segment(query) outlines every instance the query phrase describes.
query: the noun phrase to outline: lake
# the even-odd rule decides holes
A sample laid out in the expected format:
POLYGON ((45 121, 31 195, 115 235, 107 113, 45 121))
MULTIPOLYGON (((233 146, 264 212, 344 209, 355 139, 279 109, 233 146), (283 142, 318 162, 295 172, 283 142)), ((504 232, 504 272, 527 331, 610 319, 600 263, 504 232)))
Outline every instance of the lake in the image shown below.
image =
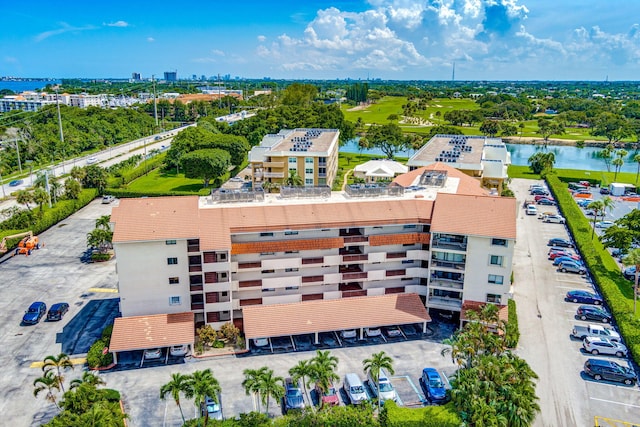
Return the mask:
MULTIPOLYGON (((595 147, 590 147, 580 148, 573 146, 555 146, 549 145, 546 151, 555 153, 555 163, 554 167, 564 169, 574 169, 596 171, 600 171, 607 170, 603 160, 598 158, 597 153, 603 148, 595 147)), ((529 157, 539 151, 545 150, 542 146, 529 144, 506 144, 507 148, 511 154, 512 164, 516 165, 527 166, 529 157)), ((369 154, 378 155, 385 155, 380 149, 358 150, 358 138, 353 138, 340 148, 340 152, 369 154)), ((632 160, 634 156, 637 152, 633 150, 627 150, 629 153, 625 160, 625 164, 621 167, 621 172, 637 173, 638 164, 632 160)), ((416 152, 413 150, 406 150, 408 151, 399 152, 396 157, 410 157, 416 152)))
POLYGON ((12 92, 19 93, 25 91, 31 91, 37 89, 42 89, 48 84, 54 85, 62 82, 59 80, 34 80, 30 81, 0 81, 0 90, 4 89, 8 89, 14 91, 12 92))

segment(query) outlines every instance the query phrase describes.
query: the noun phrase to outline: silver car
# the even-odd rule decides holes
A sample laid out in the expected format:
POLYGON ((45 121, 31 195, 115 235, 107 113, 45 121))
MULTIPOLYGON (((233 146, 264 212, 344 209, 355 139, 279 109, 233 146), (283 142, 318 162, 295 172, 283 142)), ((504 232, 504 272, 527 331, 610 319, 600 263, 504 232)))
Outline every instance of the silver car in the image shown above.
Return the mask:
POLYGON ((608 355, 614 355, 618 357, 626 357, 628 352, 627 348, 622 344, 603 337, 586 337, 583 341, 583 347, 585 351, 595 355, 601 354, 608 355))
POLYGON ((563 272, 568 272, 580 274, 585 274, 586 272, 586 268, 580 264, 579 264, 575 262, 568 261, 564 261, 559 264, 559 265, 558 269, 563 272))

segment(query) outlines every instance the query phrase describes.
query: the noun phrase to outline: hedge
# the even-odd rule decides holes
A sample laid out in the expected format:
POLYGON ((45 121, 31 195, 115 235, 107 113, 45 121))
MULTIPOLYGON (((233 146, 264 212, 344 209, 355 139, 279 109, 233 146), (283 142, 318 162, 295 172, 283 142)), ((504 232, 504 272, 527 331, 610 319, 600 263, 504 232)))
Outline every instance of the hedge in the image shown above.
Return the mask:
POLYGON ((546 178, 547 183, 554 196, 560 210, 565 217, 570 219, 567 223, 569 230, 584 261, 596 285, 602 294, 607 305, 614 318, 627 346, 630 350, 636 364, 640 363, 640 320, 633 315, 633 285, 622 276, 620 269, 610 254, 597 238, 592 239, 592 226, 575 202, 568 190, 568 186, 554 175, 548 174, 546 178))
POLYGON ((519 331, 517 313, 516 308, 516 304, 515 300, 511 299, 508 302, 508 320, 506 326, 505 335, 505 339, 506 343, 509 348, 515 348, 518 344, 520 335, 519 331))
POLYGON ((384 409, 386 413, 385 420, 382 424, 391 427, 400 427, 410 425, 414 425, 424 427, 460 427, 462 423, 457 411, 451 403, 440 406, 429 406, 418 408, 399 407, 395 402, 389 400, 385 402, 384 409))
POLYGON ((104 328, 101 334, 101 338, 95 341, 90 348, 87 354, 87 363, 90 368, 93 368, 109 366, 113 361, 113 354, 109 352, 103 355, 103 350, 105 347, 109 348, 111 336, 113 329, 113 323, 104 328))

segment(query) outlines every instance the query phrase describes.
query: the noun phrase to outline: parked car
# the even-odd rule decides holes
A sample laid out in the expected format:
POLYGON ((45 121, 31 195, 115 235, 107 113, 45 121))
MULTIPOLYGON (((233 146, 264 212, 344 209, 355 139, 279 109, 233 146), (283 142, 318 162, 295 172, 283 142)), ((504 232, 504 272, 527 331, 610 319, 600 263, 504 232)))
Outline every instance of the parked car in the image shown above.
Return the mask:
POLYGON ((581 264, 575 261, 565 261, 561 263, 560 263, 558 267, 560 267, 558 269, 562 272, 570 272, 572 273, 581 274, 581 275, 586 273, 586 268, 581 264))
POLYGON ((267 338, 254 338, 253 341, 254 346, 259 347, 264 347, 269 345, 269 339, 267 338))
POLYGON ((636 267, 634 266, 630 266, 623 270, 623 276, 628 280, 630 280, 635 281, 636 267))
POLYGON ((19 179, 18 180, 14 180, 10 181, 9 186, 12 187, 16 187, 23 183, 23 180, 19 179))
POLYGON ((556 204, 553 200, 545 198, 542 198, 538 200, 535 202, 539 205, 553 206, 556 204))
POLYGON ((610 227, 614 225, 614 223, 613 221, 605 220, 604 221, 600 221, 595 223, 595 227, 605 229, 610 227))
POLYGON ((525 212, 528 215, 537 215, 537 209, 535 205, 527 205, 525 212))
POLYGON ((575 194, 591 194, 591 190, 587 188, 582 188, 584 189, 580 189, 576 190, 575 194))
POLYGON ((576 262, 584 266, 584 265, 580 259, 580 257, 576 255, 572 255, 574 256, 562 256, 556 257, 553 261, 553 266, 557 266, 563 262, 567 261, 568 262, 576 262))
POLYGON ((575 325, 571 332, 572 337, 582 340, 588 337, 602 337, 611 339, 613 341, 620 341, 620 336, 618 332, 610 328, 606 328, 600 325, 590 324, 586 326, 579 325, 575 325))
POLYGON ((570 301, 576 303, 602 305, 603 301, 599 296, 593 293, 587 291, 579 290, 573 290, 566 293, 565 300, 570 301))
POLYGON ((430 402, 435 403, 445 402, 447 397, 444 384, 437 370, 433 368, 424 368, 422 372, 422 377, 421 377, 425 392, 426 397, 428 398, 430 402))
POLYGON ((162 349, 160 348, 154 348, 152 349, 148 349, 144 350, 143 354, 143 358, 146 360, 151 360, 160 359, 162 356, 162 349))
POLYGON ((581 200, 577 200, 578 207, 579 206, 584 208, 587 207, 592 201, 593 203, 593 199, 579 199, 581 200))
POLYGON ((621 358, 627 356, 628 352, 627 347, 618 342, 612 341, 606 338, 598 337, 588 337, 583 340, 583 347, 585 351, 594 355, 604 354, 605 355, 614 355, 621 358))
POLYGON ((637 379, 634 370, 627 366, 623 366, 613 361, 600 359, 588 359, 584 365, 584 373, 598 381, 604 380, 621 382, 627 385, 631 385, 635 383, 637 379))
POLYGON ((112 203, 115 199, 115 197, 111 195, 104 195, 102 199, 102 204, 108 204, 112 203))
POLYGON ((223 420, 223 415, 221 405, 209 396, 205 396, 205 398, 201 410, 201 415, 203 416, 208 415, 209 419, 219 420, 223 420))
POLYGON ((171 356, 176 357, 181 357, 186 356, 189 350, 189 346, 185 344, 186 345, 179 345, 171 346, 169 350, 171 356))
POLYGON ((548 254, 548 259, 550 260, 554 260, 561 257, 571 257, 573 260, 573 257, 578 257, 579 259, 579 256, 574 254, 573 252, 566 250, 555 250, 557 251, 553 251, 548 254))
POLYGON ((357 338, 357 330, 353 329, 349 329, 351 330, 342 330, 340 334, 343 339, 352 339, 357 338))
POLYGON ((549 194, 549 192, 547 190, 539 188, 535 188, 529 192, 532 195, 541 195, 548 196, 549 194))
POLYGON ((580 320, 587 321, 599 321, 605 323, 612 323, 612 317, 610 313, 599 307, 592 306, 588 305, 582 305, 577 308, 576 315, 580 320))
POLYGON ((345 375, 343 383, 343 389, 348 398, 350 403, 354 405, 362 404, 369 399, 369 398, 365 390, 364 385, 358 375, 354 373, 349 373, 345 375))
POLYGON ((23 324, 28 324, 32 325, 37 324, 40 320, 45 314, 47 309, 45 302, 33 302, 29 307, 23 316, 22 321, 23 324))
POLYGON ((540 184, 531 184, 529 188, 529 191, 531 191, 535 189, 539 189, 546 190, 546 187, 544 185, 540 184))
POLYGON ((285 379, 285 394, 283 398, 283 410, 284 414, 291 410, 303 410, 305 406, 303 395, 301 391, 299 382, 294 382, 292 378, 289 377, 285 379))
POLYGON ((390 338, 394 338, 403 336, 403 334, 401 330, 398 326, 393 326, 384 328, 385 335, 390 338))
POLYGON ((389 400, 397 401, 398 397, 396 391, 391 382, 387 374, 384 369, 380 369, 379 377, 377 382, 373 380, 371 374, 368 375, 368 380, 370 388, 373 393, 374 397, 378 398, 383 402, 389 400), (378 390, 378 385, 379 387, 379 393, 378 390))
POLYGON ((540 200, 545 199, 553 201, 554 200, 551 196, 537 195, 533 197, 535 198, 534 199, 537 203, 540 200))
POLYGON ((545 217, 549 215, 554 215, 555 213, 551 211, 546 211, 542 212, 539 212, 538 215, 538 219, 544 220, 545 217))
POLYGON ((69 308, 69 304, 63 302, 61 303, 57 303, 51 306, 47 314, 47 321, 58 321, 62 319, 64 315, 68 312, 69 308))
POLYGON ((548 241, 548 246, 555 246, 559 247, 572 248, 574 245, 569 240, 561 238, 553 238, 548 241))
POLYGON ((331 382, 326 391, 322 391, 316 383, 315 389, 318 396, 319 396, 320 402, 322 406, 339 406, 339 399, 338 394, 333 384, 331 382))
POLYGON ((94 164, 98 162, 98 161, 97 157, 91 157, 86 160, 87 165, 89 165, 94 164))
POLYGON ((365 328, 365 333, 367 337, 376 337, 381 336, 382 332, 380 328, 365 328))
POLYGON ((605 187, 601 187, 599 191, 601 195, 602 194, 605 195, 609 195, 610 193, 610 192, 609 188, 605 187))
POLYGON ((565 222, 565 218, 559 215, 553 214, 555 215, 550 215, 546 216, 543 220, 543 222, 549 223, 553 223, 564 224, 565 222))

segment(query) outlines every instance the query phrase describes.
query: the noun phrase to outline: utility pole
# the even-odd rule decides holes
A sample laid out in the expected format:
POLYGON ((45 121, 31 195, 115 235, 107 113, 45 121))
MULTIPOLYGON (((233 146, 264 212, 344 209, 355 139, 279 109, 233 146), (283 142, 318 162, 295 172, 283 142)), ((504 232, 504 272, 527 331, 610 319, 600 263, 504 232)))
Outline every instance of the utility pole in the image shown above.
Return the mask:
POLYGON ((154 104, 154 113, 156 129, 158 127, 158 123, 157 106, 157 102, 156 91, 154 75, 152 75, 153 94, 154 104))
MULTIPOLYGON (((63 148, 63 154, 64 154, 64 137, 61 119, 60 105, 59 101, 58 88, 57 86, 55 87, 56 99, 57 111, 59 128, 60 138, 61 143, 63 148)), ((64 155, 63 155, 63 160, 62 164, 63 174, 65 173, 64 168, 64 160, 65 162, 64 155)))
POLYGON ((218 83, 218 93, 219 105, 219 109, 221 109, 221 89, 220 74, 218 74, 217 85, 218 83))

